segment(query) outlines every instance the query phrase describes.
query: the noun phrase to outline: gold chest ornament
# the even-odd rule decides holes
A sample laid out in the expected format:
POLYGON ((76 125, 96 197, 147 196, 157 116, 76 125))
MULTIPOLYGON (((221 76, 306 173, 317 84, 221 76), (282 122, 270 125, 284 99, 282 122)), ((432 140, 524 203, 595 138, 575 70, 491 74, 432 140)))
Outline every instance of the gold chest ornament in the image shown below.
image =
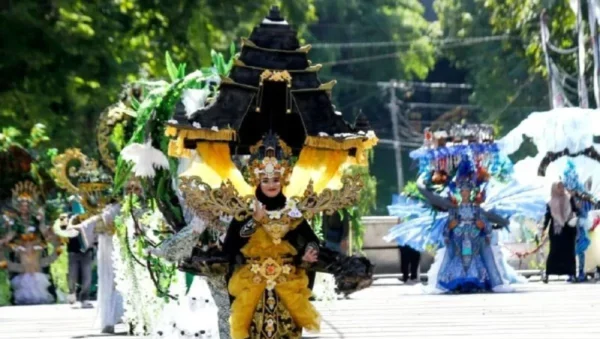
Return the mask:
POLYGON ((292 199, 288 199, 284 208, 280 210, 271 211, 267 211, 267 215, 263 219, 258 221, 258 222, 271 238, 274 244, 280 244, 282 239, 289 231, 293 229, 302 222, 302 213, 298 210, 296 201, 292 199))
POLYGON ((283 237, 291 230, 290 223, 282 220, 272 220, 262 225, 264 229, 270 236, 274 244, 280 244, 283 237))

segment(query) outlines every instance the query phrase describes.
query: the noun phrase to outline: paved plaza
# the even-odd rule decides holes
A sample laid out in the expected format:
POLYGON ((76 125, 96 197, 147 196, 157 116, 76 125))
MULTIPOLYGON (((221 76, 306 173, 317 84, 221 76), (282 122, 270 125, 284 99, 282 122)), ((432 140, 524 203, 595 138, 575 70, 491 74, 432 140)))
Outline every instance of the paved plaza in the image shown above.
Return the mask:
MULTIPOLYGON (((551 282, 548 286, 536 281, 519 287, 519 292, 508 294, 430 295, 423 295, 418 286, 403 286, 394 279, 380 279, 373 288, 358 293, 349 300, 316 303, 323 316, 322 332, 317 338, 362 338, 461 338, 494 339, 600 339, 600 284, 587 283, 574 285, 563 282, 551 282)), ((42 339, 95 338, 102 337, 93 327, 96 310, 78 310, 66 305, 50 305, 52 306, 6 307, 0 308, 0 339, 42 339)), ((122 336, 112 336, 109 338, 133 338, 122 336)), ((125 327, 117 327, 118 331, 125 332, 125 327)))

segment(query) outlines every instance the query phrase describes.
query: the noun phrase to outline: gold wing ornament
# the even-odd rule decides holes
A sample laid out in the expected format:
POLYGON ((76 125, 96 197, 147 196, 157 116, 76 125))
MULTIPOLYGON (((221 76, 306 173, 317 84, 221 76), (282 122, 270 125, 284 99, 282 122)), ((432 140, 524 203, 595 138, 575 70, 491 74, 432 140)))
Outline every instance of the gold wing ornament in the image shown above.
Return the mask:
POLYGON ((198 216, 207 216, 207 214, 217 218, 223 215, 227 215, 241 221, 252 215, 252 207, 255 199, 254 196, 249 196, 241 197, 237 190, 229 180, 222 183, 220 187, 213 189, 198 176, 180 177, 181 182, 179 186, 184 195, 187 206, 198 216))
MULTIPOLYGON (((186 205, 197 215, 202 216, 210 214, 214 217, 225 215, 231 216, 240 221, 250 217, 253 213, 253 208, 256 197, 252 196, 241 196, 230 181, 226 181, 218 188, 212 188, 199 177, 195 176, 181 177, 180 188, 185 196, 186 205)), ((315 193, 312 180, 309 184, 302 197, 290 197, 285 207, 281 210, 267 212, 270 223, 280 219, 298 219, 302 218, 311 219, 317 214, 323 212, 330 215, 341 209, 357 204, 363 184, 360 175, 344 175, 341 180, 344 186, 339 190, 326 189, 319 193, 315 193)))
POLYGON ((342 188, 338 190, 326 189, 317 194, 314 190, 312 179, 301 198, 293 197, 291 199, 296 201, 296 207, 306 219, 310 220, 317 214, 322 212, 331 215, 340 210, 354 205, 358 202, 363 185, 362 178, 358 175, 345 175, 341 177, 342 188))

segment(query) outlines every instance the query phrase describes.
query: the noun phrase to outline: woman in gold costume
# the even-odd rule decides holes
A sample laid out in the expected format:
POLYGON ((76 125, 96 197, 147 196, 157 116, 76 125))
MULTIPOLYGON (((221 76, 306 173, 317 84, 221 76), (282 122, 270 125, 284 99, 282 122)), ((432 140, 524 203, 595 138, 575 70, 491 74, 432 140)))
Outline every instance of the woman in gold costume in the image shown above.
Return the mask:
POLYGON ((222 244, 223 256, 203 256, 202 247, 196 244, 183 268, 202 275, 227 261, 226 281, 231 302, 230 337, 234 339, 290 339, 301 338, 303 330, 317 332, 320 326, 320 316, 310 302, 309 275, 318 271, 334 273, 340 290, 359 289, 369 285, 373 267, 365 258, 347 257, 321 247, 308 221, 320 213, 332 214, 357 203, 362 185, 360 178, 345 171, 353 166, 367 165, 367 153, 378 141, 365 119, 357 119, 353 125, 345 121, 341 113, 335 111, 330 99, 335 82, 321 83, 317 75, 320 65, 312 65, 307 56, 310 46, 301 46, 296 32, 281 15, 277 7, 273 7, 268 15, 254 29, 248 39, 243 39, 241 52, 235 58, 229 75, 221 79, 217 95, 200 108, 192 97, 178 104, 172 119, 168 120, 165 134, 171 139, 168 146, 168 156, 184 159, 189 165, 179 176, 179 189, 188 208, 210 228, 214 218, 232 217, 222 244), (245 167, 246 155, 250 155, 250 163, 245 167), (290 159, 294 158, 293 171, 290 159))
POLYGON ((256 198, 253 215, 241 221, 233 220, 228 229, 223 249, 229 260, 228 284, 231 302, 231 336, 235 339, 262 339, 269 338, 288 339, 301 338, 303 328, 312 331, 319 331, 320 316, 309 301, 311 292, 308 286, 309 282, 305 269, 318 259, 319 240, 308 223, 282 193, 282 186, 286 184, 290 167, 283 151, 278 146, 277 138, 271 135, 264 139, 264 151, 257 155, 250 168, 253 183, 257 186, 255 194, 256 198))

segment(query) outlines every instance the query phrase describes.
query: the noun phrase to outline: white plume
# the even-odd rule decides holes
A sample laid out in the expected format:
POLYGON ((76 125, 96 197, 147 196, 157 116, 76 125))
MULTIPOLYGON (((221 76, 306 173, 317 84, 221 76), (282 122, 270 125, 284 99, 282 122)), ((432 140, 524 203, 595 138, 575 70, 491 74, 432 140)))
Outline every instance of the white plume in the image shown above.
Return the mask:
POLYGON ((182 101, 185 107, 187 119, 191 119, 194 113, 201 109, 205 107, 210 91, 206 89, 185 89, 182 95, 182 101))
POLYGON ((151 139, 144 144, 135 143, 127 146, 121 151, 121 155, 125 161, 130 161, 134 164, 133 171, 136 177, 142 177, 153 178, 156 174, 156 169, 169 169, 169 164, 168 159, 162 152, 151 145, 151 139))

